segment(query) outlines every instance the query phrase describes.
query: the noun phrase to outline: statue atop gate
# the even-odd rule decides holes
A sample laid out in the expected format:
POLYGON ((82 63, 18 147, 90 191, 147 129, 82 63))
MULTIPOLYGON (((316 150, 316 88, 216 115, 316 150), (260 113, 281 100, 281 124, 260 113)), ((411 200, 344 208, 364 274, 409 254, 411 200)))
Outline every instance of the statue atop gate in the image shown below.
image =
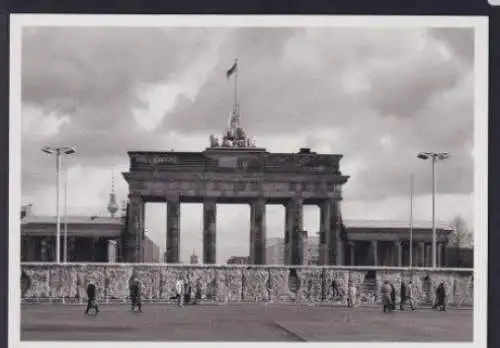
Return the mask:
POLYGON ((227 71, 226 75, 229 80, 234 74, 234 98, 232 111, 229 118, 227 128, 222 135, 222 142, 213 135, 210 135, 210 148, 220 148, 218 147, 227 148, 255 148, 255 140, 247 136, 246 132, 243 129, 240 124, 240 109, 238 99, 238 61, 236 59, 232 67, 227 71))

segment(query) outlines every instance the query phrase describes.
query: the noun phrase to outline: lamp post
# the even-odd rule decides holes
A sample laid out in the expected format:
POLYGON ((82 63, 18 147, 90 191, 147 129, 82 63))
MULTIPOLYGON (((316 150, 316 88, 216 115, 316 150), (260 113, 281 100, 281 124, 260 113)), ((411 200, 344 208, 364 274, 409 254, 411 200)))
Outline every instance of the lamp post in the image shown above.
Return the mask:
POLYGON ((414 176, 415 175, 411 174, 410 179, 410 221, 409 232, 410 236, 409 255, 409 267, 412 268, 413 266, 413 207, 414 187, 414 176))
POLYGON ((67 263, 68 259, 67 254, 67 249, 68 245, 67 240, 67 193, 68 173, 67 166, 65 166, 64 169, 64 213, 63 211, 64 219, 64 238, 63 257, 64 263, 67 263))
POLYGON ((42 151, 48 154, 56 156, 56 262, 60 264, 60 239, 61 229, 60 222, 61 224, 60 207, 60 181, 61 161, 62 155, 69 155, 75 153, 75 149, 70 147, 62 147, 58 146, 52 147, 49 146, 42 148, 42 151))
POLYGON ((421 152, 417 154, 417 158, 423 160, 431 160, 432 166, 432 267, 436 269, 436 232, 435 209, 435 204, 436 188, 437 184, 436 179, 436 165, 437 161, 444 160, 450 157, 448 152, 421 152))

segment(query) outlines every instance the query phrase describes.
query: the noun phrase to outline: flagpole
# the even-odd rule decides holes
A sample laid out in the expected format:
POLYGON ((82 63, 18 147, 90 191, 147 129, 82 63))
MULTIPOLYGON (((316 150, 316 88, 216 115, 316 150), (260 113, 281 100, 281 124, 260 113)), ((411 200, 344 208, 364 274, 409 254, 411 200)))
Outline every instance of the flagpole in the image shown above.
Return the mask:
POLYGON ((413 266, 413 206, 414 186, 414 176, 415 175, 411 174, 410 179, 410 223, 409 230, 410 236, 409 257, 409 265, 411 269, 413 266))
POLYGON ((236 69, 235 69, 234 88, 234 101, 235 111, 239 113, 238 94, 238 59, 235 59, 235 65, 236 69))

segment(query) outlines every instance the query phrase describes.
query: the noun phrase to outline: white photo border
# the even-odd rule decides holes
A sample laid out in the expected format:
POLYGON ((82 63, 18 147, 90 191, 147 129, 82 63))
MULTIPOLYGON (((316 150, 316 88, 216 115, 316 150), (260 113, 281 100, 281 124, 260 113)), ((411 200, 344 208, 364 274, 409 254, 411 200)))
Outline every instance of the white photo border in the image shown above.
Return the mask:
MULTIPOLYGON (((118 347, 122 348, 142 346, 155 347, 175 346, 180 347, 208 347, 233 346, 235 343, 209 342, 162 342, 158 343, 140 342, 52 342, 20 341, 20 288, 18 280, 20 276, 20 237, 21 173, 21 36, 23 26, 134 27, 319 27, 374 27, 378 28, 439 27, 465 27, 474 28, 475 35, 474 122, 474 317, 474 343, 404 343, 405 347, 435 346, 466 347, 477 346, 486 347, 487 322, 488 198, 488 18, 484 16, 296 16, 267 16, 247 15, 243 16, 193 15, 67 15, 15 14, 10 16, 10 124, 9 207, 9 346, 63 348, 69 344, 73 347, 118 347)), ((384 347, 401 344, 397 342, 338 343, 309 343, 309 345, 325 347, 384 347)), ((283 345, 289 346, 295 343, 273 343, 272 346, 283 345)), ((238 345, 252 345, 256 343, 238 343, 238 345)), ((266 345, 272 343, 257 343, 266 345)))

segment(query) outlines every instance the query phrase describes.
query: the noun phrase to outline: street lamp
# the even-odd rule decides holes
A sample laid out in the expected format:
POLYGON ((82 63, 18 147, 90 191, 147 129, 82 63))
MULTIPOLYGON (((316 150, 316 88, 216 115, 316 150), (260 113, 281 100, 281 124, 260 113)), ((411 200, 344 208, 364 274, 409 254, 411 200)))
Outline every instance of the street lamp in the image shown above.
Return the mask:
POLYGON ((61 232, 60 219, 60 180, 61 158, 62 155, 69 155, 75 153, 75 149, 71 147, 47 146, 47 147, 42 148, 42 151, 48 154, 56 156, 56 262, 60 264, 60 236, 61 232))
POLYGON ((417 154, 417 158, 423 160, 431 160, 432 166, 432 267, 436 269, 436 232, 435 211, 435 207, 436 185, 437 187, 436 178, 436 165, 437 161, 444 160, 450 157, 449 152, 437 152, 439 153, 431 152, 421 152, 417 154))

